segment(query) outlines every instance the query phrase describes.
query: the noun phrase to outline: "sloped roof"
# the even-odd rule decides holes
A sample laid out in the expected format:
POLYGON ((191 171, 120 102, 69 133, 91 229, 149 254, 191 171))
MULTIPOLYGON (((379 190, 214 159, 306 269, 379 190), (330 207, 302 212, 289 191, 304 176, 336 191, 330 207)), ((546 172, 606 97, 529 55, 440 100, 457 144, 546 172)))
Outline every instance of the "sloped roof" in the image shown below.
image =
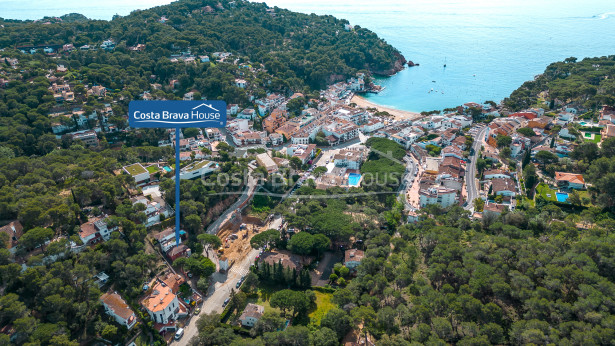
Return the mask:
POLYGON ((132 310, 123 299, 120 295, 115 292, 112 292, 103 294, 100 298, 101 301, 118 316, 122 317, 123 319, 127 320, 135 314, 132 310))
POLYGON ((555 172, 555 177, 556 181, 566 181, 570 183, 579 184, 585 184, 584 177, 580 174, 569 173, 561 172, 555 172))

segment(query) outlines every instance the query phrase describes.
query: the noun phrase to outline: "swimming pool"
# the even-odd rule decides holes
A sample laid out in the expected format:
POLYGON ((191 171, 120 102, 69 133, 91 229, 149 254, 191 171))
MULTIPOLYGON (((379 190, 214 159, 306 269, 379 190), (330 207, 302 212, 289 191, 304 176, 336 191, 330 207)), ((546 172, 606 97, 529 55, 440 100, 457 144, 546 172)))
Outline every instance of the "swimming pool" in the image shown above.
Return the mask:
POLYGON ((558 192, 556 194, 556 198, 558 202, 567 202, 568 196, 569 198, 568 193, 564 193, 558 192))
POLYGON ((353 173, 349 173, 348 180, 350 186, 359 186, 359 183, 361 179, 361 174, 353 173))
POLYGON ((163 169, 167 172, 171 172, 172 170, 170 167, 166 166, 164 166, 163 169))

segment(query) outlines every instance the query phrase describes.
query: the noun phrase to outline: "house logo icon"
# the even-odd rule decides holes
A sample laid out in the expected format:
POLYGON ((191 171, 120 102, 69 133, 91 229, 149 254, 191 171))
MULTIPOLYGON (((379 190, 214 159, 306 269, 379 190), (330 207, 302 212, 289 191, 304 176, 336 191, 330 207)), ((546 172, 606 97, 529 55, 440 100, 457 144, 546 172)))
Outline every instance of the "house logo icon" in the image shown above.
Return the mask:
POLYGON ((211 106, 210 104, 203 103, 197 106, 192 108, 192 110, 195 110, 202 107, 206 107, 217 112, 219 112, 219 110, 211 106))

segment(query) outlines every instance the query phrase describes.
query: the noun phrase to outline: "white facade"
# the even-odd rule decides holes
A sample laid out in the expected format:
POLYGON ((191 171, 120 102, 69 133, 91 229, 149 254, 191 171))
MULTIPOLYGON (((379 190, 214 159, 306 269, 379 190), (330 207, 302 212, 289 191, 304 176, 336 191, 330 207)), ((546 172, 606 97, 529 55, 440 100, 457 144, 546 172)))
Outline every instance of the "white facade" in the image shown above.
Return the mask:
POLYGON ((445 208, 455 204, 456 198, 456 191, 451 189, 445 188, 438 188, 434 187, 429 189, 426 191, 421 190, 419 194, 420 200, 419 200, 421 208, 431 204, 438 204, 445 208))
POLYGON ((120 295, 114 292, 115 293, 106 293, 101 296, 101 301, 104 307, 107 314, 114 318, 117 323, 124 326, 129 330, 137 323, 137 319, 135 314, 121 297, 120 295))
POLYGON ((192 179, 206 175, 211 173, 218 169, 219 167, 217 163, 208 161, 201 161, 188 166, 184 168, 180 171, 180 180, 192 179))
POLYGON ((162 283, 158 282, 152 289, 152 293, 141 302, 152 319, 155 323, 167 324, 177 319, 183 315, 186 315, 186 310, 180 303, 178 298, 171 290, 171 288, 162 283))
POLYGON ((150 179, 150 175, 148 171, 139 163, 137 163, 132 165, 123 167, 124 171, 133 177, 133 178, 137 184, 139 184, 149 180, 150 179))

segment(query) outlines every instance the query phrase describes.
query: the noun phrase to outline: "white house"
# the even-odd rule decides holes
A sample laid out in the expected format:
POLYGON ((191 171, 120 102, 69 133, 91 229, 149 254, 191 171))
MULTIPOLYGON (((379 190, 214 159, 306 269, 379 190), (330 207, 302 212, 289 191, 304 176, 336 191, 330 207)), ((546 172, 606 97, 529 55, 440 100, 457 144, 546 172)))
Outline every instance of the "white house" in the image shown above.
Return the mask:
POLYGON ((567 188, 572 189, 585 189, 585 182, 583 176, 584 175, 571 173, 561 172, 555 172, 555 179, 559 187, 567 188))
POLYGON ((194 100, 194 92, 189 92, 184 94, 183 99, 185 101, 190 101, 194 100))
POLYGON ((133 205, 140 204, 138 203, 145 205, 146 209, 145 208, 144 212, 147 218, 144 224, 147 227, 153 226, 163 220, 171 214, 167 207, 160 202, 156 201, 151 201, 143 196, 140 196, 133 200, 133 205))
POLYGON ((573 121, 575 117, 576 116, 572 113, 567 112, 563 112, 559 114, 558 113, 557 124, 560 125, 565 125, 573 121))
POLYGON ((132 310, 119 294, 116 292, 109 292, 111 293, 106 293, 101 296, 100 299, 105 309, 106 313, 114 318, 117 323, 124 326, 129 330, 136 324, 137 320, 135 313, 132 310))
POLYGON ((115 44, 111 39, 103 41, 103 43, 99 46, 103 49, 107 50, 111 50, 115 48, 115 44))
POLYGON ((570 132, 568 128, 562 128, 559 133, 559 136, 563 138, 570 139, 572 140, 576 138, 576 136, 570 133, 570 132))
POLYGON ((333 157, 335 166, 340 167, 345 167, 351 169, 357 170, 360 168, 361 164, 365 159, 364 151, 359 150, 342 150, 333 157))
POLYGON ((253 327, 258 321, 262 316, 264 312, 264 307, 256 304, 248 303, 246 307, 243 312, 239 318, 241 322, 242 326, 253 327))
POLYGON ((109 241, 111 233, 119 229, 118 226, 108 227, 108 217, 101 218, 94 219, 85 223, 80 226, 79 235, 82 242, 86 245, 94 244, 103 241, 109 241))
POLYGON ((464 158, 462 150, 457 147, 458 146, 451 146, 453 145, 445 147, 441 152, 441 156, 444 158, 445 157, 455 157, 461 160, 465 159, 464 158))
MULTIPOLYGON (((168 228, 158 233, 153 236, 158 242, 163 253, 165 253, 169 250, 176 245, 175 234, 175 228, 168 228)), ((181 243, 181 236, 178 241, 181 243)))
POLYGON ((247 82, 245 80, 241 79, 235 79, 235 85, 240 88, 244 88, 245 89, 247 85, 247 82))
POLYGON ((450 206, 454 204, 456 200, 456 190, 444 187, 433 186, 427 189, 421 189, 419 192, 419 203, 422 208, 428 205, 433 204, 438 204, 445 208, 450 206))
POLYGON ((495 169, 491 170, 486 170, 484 173, 484 178, 487 179, 491 179, 502 178, 500 179, 510 178, 510 175, 503 171, 499 169, 495 169))
POLYGON ((220 166, 216 163, 211 161, 203 160, 204 161, 197 162, 190 165, 181 169, 180 174, 180 180, 192 179, 206 175, 216 171, 220 166))
POLYGON ((229 104, 227 107, 227 113, 231 115, 236 115, 239 111, 239 105, 237 104, 229 104))
POLYGON ((256 116, 256 112, 255 110, 250 108, 247 108, 245 109, 237 115, 237 118, 240 119, 244 119, 253 120, 256 116))
POLYGON ((384 123, 381 121, 375 118, 370 118, 366 123, 361 126, 361 130, 365 133, 368 133, 376 131, 384 127, 384 123))
POLYGON ((145 182, 149 181, 150 177, 150 175, 146 168, 144 167, 139 163, 136 163, 131 165, 123 167, 123 170, 130 175, 131 175, 137 184, 145 183, 145 182))
POLYGON ((157 282, 152 288, 151 293, 142 301, 142 305, 146 310, 154 323, 166 325, 175 321, 179 318, 188 314, 186 307, 181 303, 177 296, 173 292, 170 286, 161 282, 157 282))
POLYGON ((492 180, 492 192, 496 195, 508 196, 513 197, 516 195, 516 186, 513 180, 509 178, 496 178, 492 180))

